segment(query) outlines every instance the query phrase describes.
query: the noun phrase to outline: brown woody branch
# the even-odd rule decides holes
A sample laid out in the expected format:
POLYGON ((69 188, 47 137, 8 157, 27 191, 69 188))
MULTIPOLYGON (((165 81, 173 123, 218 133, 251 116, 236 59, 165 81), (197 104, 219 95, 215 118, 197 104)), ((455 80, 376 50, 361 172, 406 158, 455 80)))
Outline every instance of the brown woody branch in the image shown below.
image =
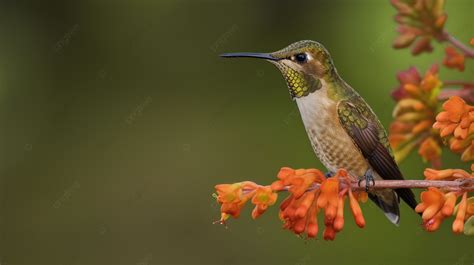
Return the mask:
POLYGON ((443 80, 443 86, 459 86, 469 88, 474 88, 474 82, 458 80, 443 80))
POLYGON ((463 43, 450 34, 444 31, 441 37, 441 41, 446 41, 450 43, 458 49, 463 52, 465 56, 470 58, 474 58, 474 50, 467 46, 463 43))
MULTIPOLYGON (((474 191, 474 178, 462 178, 454 180, 447 181, 431 180, 375 180, 374 183, 370 182, 369 189, 370 190, 384 189, 388 188, 393 189, 402 188, 423 189, 433 187, 441 189, 445 191, 464 192, 470 192, 474 191)), ((350 182, 341 181, 341 189, 345 189, 349 187, 354 191, 360 191, 365 190, 366 183, 364 179, 360 183, 356 181, 350 182)), ((315 183, 307 189, 312 190, 320 188, 320 183, 315 183)), ((287 186, 281 191, 288 191, 289 187, 287 186)))
POLYGON ((464 88, 461 89, 457 88, 443 88, 440 92, 437 98, 439 101, 443 101, 447 100, 451 97, 454 96, 458 96, 465 100, 466 102, 470 103, 474 103, 474 89, 464 88))
MULTIPOLYGON (((412 188, 419 189, 433 187, 439 188, 443 190, 450 191, 474 191, 474 178, 465 178, 461 179, 453 180, 449 181, 431 180, 376 180, 374 185, 370 185, 370 189, 381 189, 388 188, 392 189, 403 188, 412 188)), ((360 184, 360 185, 356 182, 351 183, 351 188, 354 190, 361 190, 365 189, 365 179, 360 184)))

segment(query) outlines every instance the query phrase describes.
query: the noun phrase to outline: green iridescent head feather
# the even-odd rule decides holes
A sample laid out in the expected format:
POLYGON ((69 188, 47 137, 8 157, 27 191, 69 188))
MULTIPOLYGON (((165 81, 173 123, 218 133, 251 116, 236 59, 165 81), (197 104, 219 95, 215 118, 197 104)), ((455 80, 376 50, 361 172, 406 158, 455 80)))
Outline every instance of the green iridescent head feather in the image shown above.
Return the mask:
POLYGON ((287 83, 292 98, 296 98, 303 97, 321 88, 321 83, 320 79, 326 79, 333 70, 334 68, 332 60, 327 50, 319 42, 308 40, 304 40, 293 43, 279 51, 271 53, 272 56, 280 60, 272 61, 278 68, 281 72, 287 83), (302 55, 306 56, 306 60, 300 62, 297 57, 302 55))
POLYGON ((306 96, 315 91, 321 88, 321 79, 328 81, 335 75, 335 69, 330 55, 323 45, 315 41, 307 40, 302 40, 294 43, 278 51, 270 53, 233 53, 220 55, 224 57, 248 57, 264 59, 276 65, 281 72, 287 84, 290 94, 292 98, 298 98, 306 96))

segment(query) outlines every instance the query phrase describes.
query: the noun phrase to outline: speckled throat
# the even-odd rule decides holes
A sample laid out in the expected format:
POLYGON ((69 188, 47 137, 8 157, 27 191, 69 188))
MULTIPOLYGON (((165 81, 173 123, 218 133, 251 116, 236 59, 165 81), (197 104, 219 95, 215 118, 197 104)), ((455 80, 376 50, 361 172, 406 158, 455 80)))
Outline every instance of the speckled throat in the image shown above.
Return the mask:
POLYGON ((298 71, 284 64, 277 62, 273 62, 281 72, 287 84, 292 99, 303 97, 308 95, 312 93, 321 88, 321 82, 319 79, 307 74, 302 71, 298 71))

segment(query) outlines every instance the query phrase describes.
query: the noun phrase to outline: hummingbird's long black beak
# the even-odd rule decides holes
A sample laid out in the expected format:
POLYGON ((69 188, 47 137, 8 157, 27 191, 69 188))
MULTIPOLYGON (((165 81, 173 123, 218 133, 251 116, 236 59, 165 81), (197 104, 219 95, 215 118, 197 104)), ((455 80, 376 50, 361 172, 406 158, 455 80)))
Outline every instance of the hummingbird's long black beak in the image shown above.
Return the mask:
POLYGON ((240 58, 244 57, 249 58, 256 58, 269 60, 273 61, 277 61, 281 59, 279 58, 274 57, 269 53, 254 53, 242 52, 240 53, 225 53, 220 55, 221 57, 228 58, 240 58))

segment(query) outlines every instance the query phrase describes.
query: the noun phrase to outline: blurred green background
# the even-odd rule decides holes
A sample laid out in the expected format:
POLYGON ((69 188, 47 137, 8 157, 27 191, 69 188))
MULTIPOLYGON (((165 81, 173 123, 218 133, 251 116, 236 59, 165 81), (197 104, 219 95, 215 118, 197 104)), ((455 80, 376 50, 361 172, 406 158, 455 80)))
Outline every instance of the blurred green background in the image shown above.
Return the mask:
MULTIPOLYGON (((366 229, 358 229, 348 217, 344 231, 332 242, 302 240, 282 229, 275 206, 257 221, 251 221, 249 206, 238 220, 230 220, 228 230, 211 222, 219 218, 219 207, 211 196, 215 184, 251 180, 261 183, 270 183, 281 166, 323 168, 313 154, 294 102, 290 101, 288 92, 280 73, 270 64, 255 60, 222 60, 218 53, 234 51, 274 51, 302 38, 321 41, 330 51, 342 77, 364 96, 387 127, 394 104, 388 94, 397 84, 395 73, 414 65, 423 71, 434 62, 443 59, 443 46, 436 44, 434 53, 412 57, 407 50, 392 50, 391 43, 396 34, 392 18, 395 13, 388 0, 333 1, 207 0, 117 1, 90 1, 5 1, 0 4, 0 110, 2 159, 0 165, 0 264, 91 264, 282 264, 289 265, 336 264, 474 264, 473 238, 452 235, 448 221, 439 232, 431 234, 422 231, 419 218, 403 205, 401 225, 395 228, 370 202, 363 206, 367 224, 366 229)), ((474 2, 470 0, 452 0, 445 5, 449 16, 446 29, 465 43, 474 35, 473 26, 474 2)), ((421 178, 425 166, 417 155, 412 155, 401 166, 406 178, 421 178)), ((441 79, 472 79, 474 66, 471 61, 463 74, 442 67, 441 79)), ((463 167, 457 156, 446 154, 445 167, 463 167)))

